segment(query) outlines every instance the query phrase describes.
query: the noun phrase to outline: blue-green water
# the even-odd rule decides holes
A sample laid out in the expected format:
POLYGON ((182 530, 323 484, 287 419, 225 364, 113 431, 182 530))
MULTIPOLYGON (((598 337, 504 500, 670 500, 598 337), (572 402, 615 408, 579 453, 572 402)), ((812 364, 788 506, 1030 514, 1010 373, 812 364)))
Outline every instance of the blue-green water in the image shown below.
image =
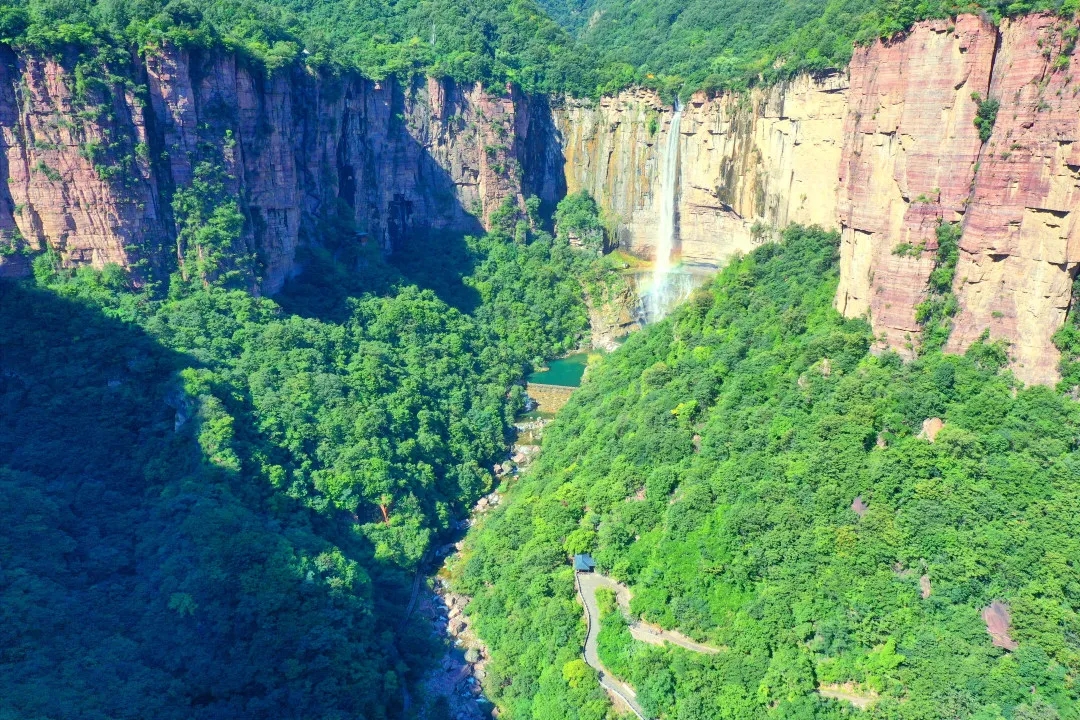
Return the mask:
POLYGON ((585 371, 588 359, 588 353, 579 353, 547 362, 548 369, 528 375, 528 382, 535 383, 573 387, 579 387, 585 371))

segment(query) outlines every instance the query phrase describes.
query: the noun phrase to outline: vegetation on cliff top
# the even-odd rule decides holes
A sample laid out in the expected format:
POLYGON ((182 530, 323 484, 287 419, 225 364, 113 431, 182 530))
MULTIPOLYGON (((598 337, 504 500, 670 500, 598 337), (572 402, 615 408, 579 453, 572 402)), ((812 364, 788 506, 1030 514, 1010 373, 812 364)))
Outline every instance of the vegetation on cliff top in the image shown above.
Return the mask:
POLYGON ((490 0, 481 3, 458 0, 408 0, 366 3, 337 0, 266 2, 262 0, 3 0, 0 4, 0 41, 50 51, 73 45, 94 48, 131 44, 151 46, 166 42, 190 48, 226 47, 271 71, 300 60, 319 69, 357 71, 373 79, 424 72, 465 82, 482 80, 489 84, 515 83, 530 92, 592 91, 589 74, 594 64, 564 31, 530 0, 490 0))
MULTIPOLYGON (((59 270, 45 254, 34 263, 39 284, 0 282, 0 506, 0 717, 7 718, 382 718, 403 716, 403 689, 440 653, 420 624, 400 629, 415 570, 427 550, 492 483, 491 465, 505 457, 512 418, 525 399, 518 381, 536 362, 575 348, 588 324, 579 278, 590 274, 594 261, 507 210, 493 232, 482 238, 417 238, 397 266, 345 246, 309 251, 303 274, 275 301, 177 276, 163 298, 132 291, 121 268, 59 270)), ((413 698, 416 711, 435 698, 413 698)))
POLYGON ((900 34, 920 19, 952 17, 965 12, 988 12, 993 19, 1043 10, 1074 14, 1080 6, 1077 0, 799 0, 795 3, 764 0, 538 0, 544 7, 598 57, 601 87, 607 91, 633 84, 651 86, 667 93, 739 88, 762 82, 768 83, 803 72, 820 72, 845 66, 851 57, 854 45, 900 34))
POLYGON ((699 90, 737 89, 762 82, 769 83, 802 72, 819 72, 842 67, 850 60, 854 44, 902 33, 918 20, 981 11, 995 18, 1043 10, 1074 14, 1080 6, 1080 0, 801 0, 779 3, 768 0, 535 0, 401 0, 397 2, 356 3, 349 0, 286 0, 281 3, 252 0, 1 0, 0 5, 0 41, 52 51, 72 44, 95 48, 117 45, 153 46, 166 41, 188 47, 228 47, 271 71, 299 61, 320 69, 357 71, 373 78, 421 73, 496 86, 511 82, 530 92, 596 96, 636 85, 657 88, 667 96, 699 90))
POLYGON ((1080 410, 1074 401, 1045 387, 1020 388, 1004 367, 1004 347, 977 342, 963 358, 930 351, 908 364, 893 354, 871 355, 871 329, 861 320, 844 320, 831 305, 837 282, 837 236, 793 227, 783 239, 734 262, 667 321, 644 329, 598 365, 546 432, 540 459, 470 535, 456 575, 457 588, 475 597, 468 610, 492 652, 486 687, 510 719, 601 719, 606 711, 577 660, 584 631, 581 607, 575 600, 569 555, 590 550, 603 572, 631 585, 633 613, 724 649, 714 656, 636 643, 614 618, 605 623, 601 650, 611 670, 635 685, 640 703, 656 718, 851 718, 852 707, 814 691, 836 684, 875 701, 868 716, 898 720, 1076 718, 1080 709, 1080 541, 1074 527, 1080 508, 1080 410), (997 600, 1011 611, 1011 652, 995 645, 980 612, 997 600), (928 418, 945 420, 933 439, 921 429, 928 418))

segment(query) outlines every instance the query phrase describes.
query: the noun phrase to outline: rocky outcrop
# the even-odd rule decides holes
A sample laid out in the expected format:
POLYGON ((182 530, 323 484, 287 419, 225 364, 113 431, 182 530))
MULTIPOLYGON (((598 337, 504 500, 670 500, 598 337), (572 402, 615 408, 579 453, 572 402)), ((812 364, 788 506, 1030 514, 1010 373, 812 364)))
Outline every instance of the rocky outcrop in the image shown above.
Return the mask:
POLYGON ((153 174, 145 155, 136 155, 135 148, 147 142, 147 128, 133 92, 115 85, 96 90, 91 98, 75 100, 75 79, 55 60, 38 57, 19 57, 0 51, 0 125, 1 133, 0 171, 7 181, 0 188, 0 242, 6 253, 0 256, 0 275, 23 274, 29 269, 22 251, 39 251, 50 245, 72 265, 116 263, 130 267, 153 246, 160 245, 163 225, 153 174), (106 164, 101 151, 109 147, 127 162, 106 164))
MULTIPOLYGON (((975 15, 920 23, 904 36, 857 49, 845 75, 800 79, 771 89, 691 99, 682 117, 677 212, 677 244, 685 261, 717 265, 733 253, 746 251, 789 222, 816 224, 841 232, 841 275, 835 306, 849 317, 868 316, 882 345, 911 356, 921 339, 915 309, 927 296, 927 280, 935 264, 938 222, 962 223, 961 254, 953 289, 960 308, 946 350, 961 353, 988 330, 990 338, 1008 340, 1014 373, 1026 383, 1047 383, 1056 380, 1058 355, 1050 339, 1065 319, 1080 253, 1080 234, 1076 217, 1080 201, 1080 86, 1076 82, 1075 21, 1039 13, 995 25, 975 15), (974 123, 980 101, 989 98, 1001 102, 991 137, 985 143, 974 123)), ((673 112, 653 93, 637 90, 597 102, 568 101, 554 113, 563 142, 568 190, 589 189, 609 215, 623 246, 644 257, 652 256, 658 224, 660 171, 673 112)))
MULTIPOLYGON (((181 270, 192 254, 173 206, 177 195, 199 186, 205 162, 224 169, 218 200, 235 200, 244 223, 225 256, 254 259, 239 269, 250 287, 273 293, 297 267, 296 252, 302 243, 373 243, 388 252, 408 252, 408 238, 433 231, 478 232, 506 200, 519 207, 534 194, 549 211, 566 192, 587 189, 597 198, 623 247, 646 258, 654 255, 661 210, 661 178, 674 111, 648 90, 629 91, 597 101, 539 98, 432 80, 374 82, 353 76, 322 77, 298 65, 266 76, 230 55, 163 48, 116 68, 77 66, 77 59, 0 51, 0 217, 0 275, 26 275, 31 254, 50 246, 68 266, 118 263, 132 269, 137 280, 181 270)), ((688 100, 679 129, 674 246, 690 264, 719 265, 734 253, 748 251, 789 223, 817 224, 841 232, 841 276, 835 304, 846 316, 868 316, 883 346, 911 355, 921 340, 915 309, 926 297, 928 277, 935 265, 937 223, 960 222, 963 231, 953 289, 959 308, 946 349, 960 353, 984 334, 1009 341, 1014 372, 1025 382, 1054 382, 1059 355, 1050 340, 1068 313, 1080 250, 1080 88, 1076 76, 1076 22, 1040 13, 994 25, 976 16, 920 23, 904 36, 858 49, 845 73, 798 79, 767 89, 688 100), (986 143, 973 123, 981 99, 1000 101, 996 122, 986 143)))
POLYGON ((1029 382, 1045 383, 1056 380, 1059 355, 1050 338, 1065 320, 1080 255, 1080 64, 1063 33, 1076 22, 1066 23, 1052 16, 1040 15, 1003 23, 989 93, 1001 102, 996 124, 981 157, 964 226, 954 288, 961 306, 946 350, 961 352, 988 329, 991 337, 1008 339, 1016 375, 1029 382))
POLYGON ((587 287, 583 287, 584 299, 589 312, 590 344, 593 349, 609 352, 614 351, 623 339, 633 332, 639 330, 643 323, 640 310, 638 293, 632 285, 624 280, 625 276, 619 276, 618 281, 596 288, 596 293, 590 293, 587 287))
POLYGON ((294 270, 297 245, 328 239, 377 243, 388 252, 407 243, 409 236, 432 231, 477 232, 506 198, 522 208, 526 191, 553 204, 562 193, 548 108, 509 90, 503 95, 449 81, 377 82, 355 77, 319 77, 298 66, 268 76, 225 53, 196 53, 168 47, 133 59, 118 77, 115 68, 76 66, 75 58, 48 58, 0 50, 0 162, 9 182, 0 195, 0 274, 24 274, 28 266, 19 250, 53 248, 67 266, 118 264, 134 269, 137 277, 184 263, 186 247, 176 247, 179 223, 171 203, 177 192, 204 182, 202 162, 224 169, 224 196, 238 200, 244 227, 227 255, 256 257, 247 284, 274 293, 294 270))
POLYGON ((994 26, 973 16, 963 16, 953 25, 942 20, 920 24, 902 41, 856 49, 852 62, 849 107, 844 126, 844 147, 840 167, 839 219, 842 269, 836 307, 849 316, 869 315, 889 346, 909 354, 921 327, 915 321, 914 307, 924 299, 927 280, 933 268, 937 226, 940 221, 955 222, 963 217, 982 143, 973 121, 977 108, 973 95, 986 98, 996 41, 994 26))
POLYGON ((996 600, 983 610, 981 614, 987 628, 987 632, 991 635, 993 645, 1011 651, 1018 650, 1019 644, 1010 636, 1011 624, 1011 615, 1009 609, 1003 602, 996 600))

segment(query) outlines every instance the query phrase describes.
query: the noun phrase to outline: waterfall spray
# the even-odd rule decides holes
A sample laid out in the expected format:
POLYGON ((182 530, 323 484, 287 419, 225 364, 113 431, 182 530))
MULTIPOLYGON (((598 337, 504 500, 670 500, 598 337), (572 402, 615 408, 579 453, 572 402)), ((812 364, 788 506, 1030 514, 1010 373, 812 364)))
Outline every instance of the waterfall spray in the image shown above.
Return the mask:
POLYGON ((661 169, 660 196, 660 211, 655 250, 655 262, 650 287, 644 298, 648 320, 652 322, 663 318, 670 306, 668 300, 671 269, 671 259, 674 247, 676 229, 675 224, 676 198, 679 175, 679 157, 681 114, 682 108, 677 98, 668 135, 661 169))

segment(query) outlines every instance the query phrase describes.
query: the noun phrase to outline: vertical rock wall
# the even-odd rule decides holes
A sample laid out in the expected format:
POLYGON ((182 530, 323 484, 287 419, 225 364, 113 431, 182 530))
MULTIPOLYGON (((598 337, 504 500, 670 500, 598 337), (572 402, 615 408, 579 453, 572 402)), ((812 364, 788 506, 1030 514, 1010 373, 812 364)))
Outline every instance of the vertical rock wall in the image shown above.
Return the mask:
POLYGON ((961 352, 988 329, 991 337, 1009 339, 1016 374, 1026 381, 1044 383, 1056 380, 1059 355, 1050 339, 1063 322, 1071 301, 1072 286, 1080 256, 1080 62, 1074 53, 1062 55, 1069 42, 1062 36, 1068 24, 1047 15, 1004 22, 990 86, 990 95, 1001 102, 993 132, 981 156, 966 217, 954 289, 962 305, 946 350, 961 352))
POLYGON ((94 93, 93 102, 76 108, 72 91, 75 82, 56 60, 37 57, 16 58, 12 53, 0 50, 0 170, 7 180, 0 188, 0 240, 5 254, 0 254, 0 275, 25 274, 29 269, 21 248, 39 251, 49 245, 72 265, 116 263, 130 267, 162 241, 162 221, 154 176, 144 155, 136 155, 136 146, 147 141, 147 127, 134 93, 120 86, 94 93), (129 160, 121 166, 102 156, 99 149, 111 146, 129 160))
POLYGON ((8 181, 0 196, 0 274, 19 275, 29 271, 24 254, 12 250, 53 248, 67 266, 119 264, 136 269, 182 264, 171 203, 174 192, 197 181, 199 162, 211 162, 226 170, 226 194, 238 200, 245 219, 242 235, 229 253, 257 258, 249 285, 274 293, 295 268, 296 247, 304 241, 321 242, 327 232, 354 234, 360 242, 375 242, 389 252, 411 234, 433 231, 478 232, 506 198, 523 207, 523 191, 535 192, 552 205, 560 194, 559 163, 551 161, 552 129, 547 106, 507 91, 504 96, 450 81, 420 80, 408 85, 349 77, 321 78, 298 67, 266 77, 225 53, 195 54, 171 47, 133 59, 127 78, 109 79, 76 96, 75 60, 0 52, 0 162, 8 181))
MULTIPOLYGON (((519 207, 534 193, 550 211, 565 192, 588 189, 605 210, 623 246, 643 256, 653 255, 659 218, 659 178, 673 113, 654 92, 630 91, 598 101, 528 97, 510 89, 501 94, 448 81, 376 82, 356 77, 319 77, 298 66, 267 77, 224 53, 192 54, 171 47, 133 59, 124 79, 103 71, 94 83, 78 79, 73 58, 31 56, 0 48, 0 213, 0 275, 28 274, 28 253, 51 247, 67 265, 119 263, 142 275, 182 264, 171 198, 195 181, 200 163, 210 160, 227 171, 226 194, 238 200, 245 226, 230 254, 256 258, 248 284, 274 293, 295 268, 297 246, 337 238, 407 252, 407 237, 431 231, 478 232, 507 199, 519 207)), ((1074 46, 1075 21, 1035 14, 995 26, 974 16, 920 23, 902 38, 857 49, 847 72, 743 93, 693 97, 684 109, 679 144, 676 244, 686 262, 715 265, 762 242, 788 223, 816 224, 841 231, 841 278, 835 304, 846 316, 868 316, 884 345, 910 354, 920 340, 915 314, 937 254, 935 228, 940 221, 961 222, 963 233, 954 289, 960 308, 947 349, 959 353, 985 333, 1010 341, 1014 370, 1026 382, 1053 382, 1059 357, 1050 339, 1065 318, 1080 255, 1080 83, 1074 46), (978 106, 973 93, 1002 103, 991 137, 984 144, 973 122, 978 106)))
MULTIPOLYGON (((683 113, 678 206, 679 240, 684 261, 714 264, 745 250, 790 222, 820 225, 841 232, 841 277, 835 304, 847 317, 868 316, 883 345, 910 356, 920 340, 915 308, 924 300, 937 249, 935 229, 940 221, 962 223, 961 255, 953 288, 960 307, 947 350, 961 353, 989 329, 990 337, 1010 341, 1013 370, 1025 382, 1047 383, 1056 380, 1058 354, 1050 339, 1067 313, 1080 250, 1077 212, 1080 206, 1080 84, 1074 51, 1065 31, 1077 22, 1039 13, 1003 23, 999 28, 976 16, 921 23, 897 40, 857 49, 845 76, 797 80, 785 86, 714 98, 694 97, 683 113), (979 105, 972 94, 1001 101, 991 138, 984 144, 973 122, 979 105)), ((568 190, 589 189, 616 224, 621 244, 642 256, 652 256, 657 229, 659 165, 672 113, 655 94, 637 90, 593 103, 570 100, 554 113, 563 143, 568 190)))
POLYGON ((919 331, 913 308, 922 301, 937 247, 935 230, 940 221, 955 222, 964 216, 982 143, 973 121, 977 108, 971 94, 986 98, 997 38, 993 27, 973 16, 962 16, 955 25, 942 21, 920 24, 903 41, 857 49, 852 61, 849 107, 844 126, 845 144, 840 166, 839 224, 841 231, 841 281, 837 295, 837 307, 848 316, 870 315, 876 330, 890 346, 908 354, 919 331))
MULTIPOLYGON (((837 190, 835 172, 841 153, 847 79, 839 75, 821 79, 800 78, 785 86, 710 99, 699 93, 684 108, 681 125, 679 186, 677 191, 678 247, 685 262, 718 265, 736 252, 745 252, 764 240, 770 228, 780 228, 792 222, 833 225, 836 214, 837 190)), ((667 145, 672 113, 654 92, 630 91, 596 102, 570 100, 555 111, 555 121, 562 139, 568 192, 586 189, 595 196, 614 222, 621 245, 645 257, 653 255, 659 221, 661 154, 667 145)))

